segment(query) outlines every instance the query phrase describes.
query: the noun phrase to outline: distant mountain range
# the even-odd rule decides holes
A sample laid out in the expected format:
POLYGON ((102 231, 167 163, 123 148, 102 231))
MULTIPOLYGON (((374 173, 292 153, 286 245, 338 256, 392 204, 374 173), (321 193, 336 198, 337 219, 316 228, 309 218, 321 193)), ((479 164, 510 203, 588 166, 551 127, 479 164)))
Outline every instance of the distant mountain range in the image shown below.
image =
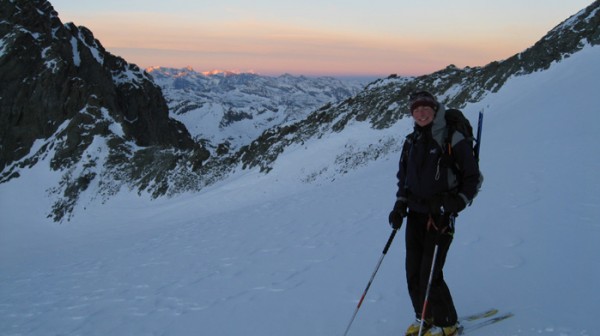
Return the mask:
MULTIPOLYGON (((47 215, 55 221, 69 220, 78 202, 103 201, 117 194, 123 188, 159 197, 200 190, 241 170, 254 168, 267 174, 284 151, 293 146, 300 146, 357 124, 376 129, 387 129, 407 115, 407 95, 416 88, 428 89, 438 96, 444 104, 460 108, 500 89, 508 78, 545 70, 588 45, 600 44, 600 2, 596 1, 552 30, 532 47, 503 61, 494 62, 482 67, 460 69, 451 65, 435 73, 417 77, 392 76, 367 84, 346 82, 331 78, 310 78, 285 75, 273 78, 251 74, 201 74, 189 69, 154 68, 145 71, 106 51, 89 30, 69 23, 63 25, 49 1, 12 0, 0 2, 0 76, 3 82, 0 89, 0 183, 8 183, 34 167, 60 176, 58 184, 49 187, 46 191, 53 204, 47 215)), ((342 174, 362 161, 376 159, 379 152, 397 150, 397 143, 381 139, 365 150, 352 150, 335 163, 344 169, 331 169, 342 174)))
POLYGON ((153 67, 146 70, 161 88, 168 104, 171 117, 184 123, 195 139, 201 141, 213 150, 217 148, 235 150, 250 143, 266 130, 273 127, 292 123, 303 119, 311 112, 327 104, 335 104, 355 95, 362 90, 367 83, 359 80, 342 80, 330 77, 321 77, 313 78, 286 74, 277 77, 263 76, 251 73, 218 72, 206 73, 199 73, 190 68, 177 69, 160 67, 153 67))

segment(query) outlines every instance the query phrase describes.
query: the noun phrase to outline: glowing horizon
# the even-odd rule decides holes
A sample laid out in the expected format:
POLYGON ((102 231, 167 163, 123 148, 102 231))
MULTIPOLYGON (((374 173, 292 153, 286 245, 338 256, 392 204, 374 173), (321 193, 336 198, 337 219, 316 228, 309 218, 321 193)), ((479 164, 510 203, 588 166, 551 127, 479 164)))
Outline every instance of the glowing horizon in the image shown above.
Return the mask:
POLYGON ((298 4, 285 4, 271 0, 257 1, 254 6, 238 1, 232 1, 228 4, 205 4, 183 0, 171 0, 168 7, 161 2, 132 0, 125 5, 115 0, 105 0, 99 4, 86 0, 53 0, 53 5, 63 23, 69 22, 88 27, 107 50, 142 68, 157 66, 173 68, 193 67, 198 73, 221 69, 227 71, 250 72, 267 75, 281 74, 351 76, 421 75, 442 69, 451 64, 461 67, 474 67, 505 59, 525 50, 544 36, 548 31, 592 2, 575 0, 565 4, 560 0, 533 0, 525 4, 516 0, 507 1, 500 4, 484 4, 462 0, 448 4, 442 0, 432 0, 419 4, 400 4, 396 1, 382 1, 376 4, 362 4, 350 1, 337 4, 324 4, 311 0, 298 4))

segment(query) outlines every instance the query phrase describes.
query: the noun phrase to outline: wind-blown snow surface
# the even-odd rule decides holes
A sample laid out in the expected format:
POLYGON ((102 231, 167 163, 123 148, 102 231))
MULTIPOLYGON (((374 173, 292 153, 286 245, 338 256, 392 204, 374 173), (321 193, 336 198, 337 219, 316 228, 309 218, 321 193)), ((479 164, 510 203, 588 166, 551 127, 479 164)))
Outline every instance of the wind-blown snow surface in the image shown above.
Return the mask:
MULTIPOLYGON (((57 176, 38 166, 9 184, 0 185, 0 335, 342 335, 388 238, 387 214, 393 203, 398 151, 342 176, 328 170, 337 154, 349 147, 365 147, 393 134, 399 141, 411 125, 407 118, 388 131, 374 131, 361 124, 285 152, 268 176, 242 170, 232 178, 199 193, 152 201, 126 192, 102 205, 91 203, 77 209, 74 220, 61 226, 40 219, 50 206, 43 191, 57 176)), ((456 237, 445 269, 460 315, 494 307, 516 314, 510 319, 474 332, 470 335, 597 335, 598 327, 595 317, 600 308, 600 254, 597 246, 600 235, 600 113, 599 109, 600 47, 589 47, 545 71, 511 79, 502 90, 465 109, 472 121, 480 109, 486 109, 481 165, 487 179, 476 203, 459 217, 456 237)), ((350 335, 401 335, 413 316, 404 282, 404 230, 400 230, 350 330, 350 335)))

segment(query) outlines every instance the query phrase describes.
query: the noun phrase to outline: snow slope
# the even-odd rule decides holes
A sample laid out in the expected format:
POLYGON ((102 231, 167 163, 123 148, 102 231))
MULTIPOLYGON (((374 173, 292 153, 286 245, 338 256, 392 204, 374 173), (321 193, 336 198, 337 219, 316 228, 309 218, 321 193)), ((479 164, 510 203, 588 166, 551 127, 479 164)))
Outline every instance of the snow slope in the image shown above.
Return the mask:
MULTIPOLYGON (((385 221, 394 200, 397 151, 341 176, 330 169, 336 154, 394 136, 399 141, 411 126, 406 118, 388 130, 375 131, 360 123, 283 153, 267 176, 253 171, 242 171, 202 192, 155 200, 124 192, 103 204, 80 205, 73 221, 60 225, 41 219, 49 205, 43 189, 55 178, 38 165, 20 178, 0 186, 0 335, 342 335, 391 231, 385 221)), ((498 92, 464 109, 473 121, 480 108, 486 112, 482 150, 482 168, 487 179, 477 201, 458 218, 456 237, 447 262, 446 276, 461 315, 493 307, 516 314, 513 318, 470 334, 491 336, 498 335, 590 336, 598 334, 594 317, 600 309, 599 291, 600 261, 597 245, 600 229, 600 192, 599 105, 600 47, 589 47, 542 72, 512 79, 498 92)), ((348 335, 401 335, 413 317, 405 285, 403 265, 404 232, 402 228, 385 259, 348 335)))

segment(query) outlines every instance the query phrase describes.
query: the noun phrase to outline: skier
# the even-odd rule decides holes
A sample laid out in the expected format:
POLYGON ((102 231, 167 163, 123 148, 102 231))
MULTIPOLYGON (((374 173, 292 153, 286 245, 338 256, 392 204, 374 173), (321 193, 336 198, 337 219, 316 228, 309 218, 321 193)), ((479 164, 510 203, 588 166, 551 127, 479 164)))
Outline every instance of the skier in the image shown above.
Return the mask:
POLYGON ((406 273, 408 289, 417 320, 407 328, 406 336, 418 335, 422 324, 424 336, 453 336, 458 334, 457 315, 451 294, 443 276, 443 268, 454 233, 454 218, 475 198, 480 186, 480 174, 478 164, 473 154, 472 141, 459 132, 453 132, 450 145, 447 140, 448 129, 445 117, 446 110, 430 92, 422 91, 410 95, 410 110, 415 123, 413 132, 406 137, 399 162, 397 199, 389 216, 389 224, 396 230, 400 228, 405 217, 407 218, 406 233, 406 273), (422 311, 431 272, 432 279, 425 312, 422 311), (437 251, 434 268, 430 268, 434 258, 434 250, 437 251))

